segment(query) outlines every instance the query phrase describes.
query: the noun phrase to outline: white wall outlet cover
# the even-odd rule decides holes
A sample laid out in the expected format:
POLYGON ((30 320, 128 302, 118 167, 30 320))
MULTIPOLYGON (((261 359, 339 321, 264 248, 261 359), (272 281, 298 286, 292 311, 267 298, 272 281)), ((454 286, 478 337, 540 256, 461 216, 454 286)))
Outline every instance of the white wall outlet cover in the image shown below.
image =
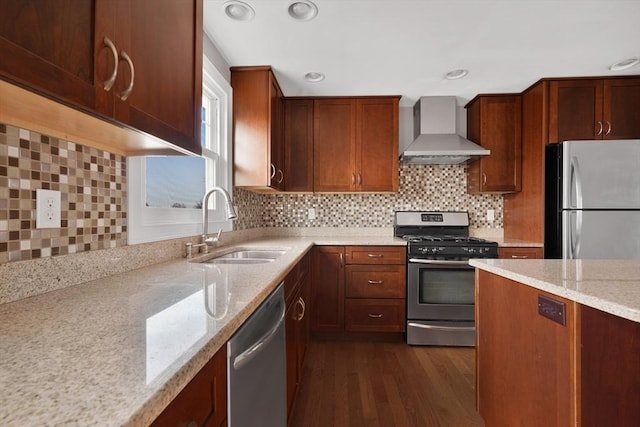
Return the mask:
POLYGON ((36 229, 47 228, 60 228, 61 224, 61 195, 60 191, 39 189, 36 189, 36 229))
POLYGON ((490 221, 494 221, 495 219, 495 211, 492 209, 488 209, 487 212, 487 220, 490 221))
POLYGON ((308 211, 308 219, 312 220, 315 219, 316 219, 316 212, 315 208, 309 208, 308 211))

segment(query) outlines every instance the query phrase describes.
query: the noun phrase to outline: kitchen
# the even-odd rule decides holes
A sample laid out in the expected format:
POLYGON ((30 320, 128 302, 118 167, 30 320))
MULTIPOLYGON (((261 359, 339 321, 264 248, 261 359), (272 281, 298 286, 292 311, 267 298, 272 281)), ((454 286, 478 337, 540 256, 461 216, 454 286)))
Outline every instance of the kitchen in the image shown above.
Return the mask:
MULTIPOLYGON (((355 227, 365 234, 373 229, 386 228, 386 233, 393 224, 393 212, 397 210, 469 210, 471 226, 499 239, 502 228, 506 237, 510 223, 503 220, 508 213, 508 202, 512 208, 521 202, 493 194, 469 195, 466 191, 466 174, 463 166, 430 166, 400 165, 399 170, 399 192, 383 194, 322 194, 266 195, 235 189, 233 198, 240 216, 233 225, 235 230, 249 234, 253 228, 265 227, 270 228, 282 227, 295 234, 299 227, 355 227), (315 209, 316 219, 310 219, 309 209, 315 209), (494 211, 494 220, 486 218, 489 210, 494 211)), ((52 290, 62 286, 54 280, 47 280, 46 276, 63 277, 65 282, 82 283, 100 277, 100 272, 89 264, 93 251, 98 258, 102 252, 96 250, 112 247, 123 251, 112 257, 100 257, 101 269, 115 273, 133 267, 142 267, 161 260, 164 254, 154 254, 154 260, 137 247, 127 246, 124 230, 129 232, 131 225, 125 215, 123 191, 122 170, 125 158, 117 153, 94 152, 65 142, 63 147, 54 147, 51 143, 51 153, 42 153, 42 163, 46 164, 61 152, 74 153, 74 161, 86 156, 87 172, 68 173, 51 171, 51 175, 65 176, 71 185, 89 187, 104 184, 91 175, 91 168, 113 167, 114 171, 106 180, 110 187, 113 181, 113 193, 108 195, 96 194, 96 201, 84 199, 84 194, 74 194, 75 200, 67 200, 80 212, 79 204, 89 205, 81 219, 69 207, 69 217, 62 220, 96 223, 68 230, 69 235, 57 236, 42 232, 42 236, 24 235, 20 222, 17 229, 7 230, 6 247, 0 254, 3 268, 4 288, 14 295, 29 296, 35 293, 28 288, 42 275, 45 290, 52 290), (46 262, 57 258, 46 255, 63 255, 75 252, 82 261, 66 266, 52 265, 60 270, 52 275, 46 262), (107 230, 97 212, 94 219, 90 208, 93 203, 111 206, 103 213, 113 229, 107 230), (14 272, 19 266, 15 261, 30 259, 34 262, 28 265, 20 264, 30 273, 14 272), (94 240, 90 237, 103 232, 106 238, 94 240), (99 163, 108 156, 109 166, 99 163), (77 274, 70 278, 69 268, 77 274), (57 238, 62 244, 52 244, 57 238), (94 227, 101 231, 91 231, 94 227)), ((11 201, 11 209, 6 210, 7 219, 13 228, 16 218, 10 217, 9 210, 30 210, 31 195, 22 185, 22 180, 39 181, 29 172, 42 170, 41 166, 24 165, 22 154, 26 149, 31 162, 39 162, 40 149, 36 146, 27 149, 20 144, 33 139, 36 144, 40 144, 40 135, 27 125, 19 128, 9 125, 3 133, 12 143, 7 155, 7 165, 13 167, 14 158, 29 176, 12 168, 10 179, 19 181, 16 188, 9 181, 1 187, 14 191, 2 198, 11 201), (29 200, 26 208, 19 200, 29 200), (13 141, 18 141, 14 149, 13 141)), ((471 93, 463 99, 471 99, 478 93, 503 93, 508 91, 475 86, 466 90, 471 93)), ((518 93, 542 77, 554 77, 558 74, 539 74, 520 84, 518 93)), ((162 250, 182 252, 180 244, 166 243, 162 250)), ((512 236, 522 240, 541 243, 542 237, 512 236)), ((440 88, 446 92, 433 91, 434 95, 450 95, 451 88, 440 88)), ((609 62, 628 56, 634 51, 625 51, 609 62)), ((400 126, 400 133, 411 134, 406 126, 400 126)), ((593 75, 604 75, 609 72, 604 68, 593 75)), ((414 97, 433 93, 413 92, 414 97)), ((400 108, 405 114, 412 104, 400 108)), ((523 187, 527 188, 524 173, 523 169, 523 187)), ((230 241, 232 236, 227 237, 225 232, 222 238, 230 241)), ((32 119, 35 123, 40 116, 34 115, 32 119)), ((119 130, 108 129, 109 135, 119 130)), ((632 69, 622 74, 634 74, 632 69)), ((346 90, 333 93, 347 94, 346 90)), ((101 129, 101 124, 97 124, 95 129, 101 129)), ((55 138, 65 138, 52 133, 55 138)), ((68 163, 60 168, 70 168, 68 163)), ((527 227, 519 227, 520 233, 527 227)), ((459 112, 465 110, 458 105, 459 112)), ((286 92, 287 96, 297 94, 286 92)), ((81 139, 72 141, 82 143, 81 139)))

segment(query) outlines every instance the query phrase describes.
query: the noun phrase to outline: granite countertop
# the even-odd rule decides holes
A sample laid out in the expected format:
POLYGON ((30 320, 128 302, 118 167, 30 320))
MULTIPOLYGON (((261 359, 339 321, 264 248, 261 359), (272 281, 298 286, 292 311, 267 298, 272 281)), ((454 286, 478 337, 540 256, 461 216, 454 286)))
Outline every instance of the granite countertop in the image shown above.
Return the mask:
POLYGON ((134 270, 9 303, 0 305, 0 425, 74 425, 129 426, 147 425, 157 417, 168 404, 230 337, 314 244, 347 245, 406 245, 405 241, 389 236, 352 236, 340 237, 314 236, 307 237, 267 238, 219 248, 219 252, 227 252, 234 248, 255 248, 286 249, 286 253, 271 263, 251 265, 217 264, 202 264, 181 259, 134 270))
POLYGON ((640 323, 640 260, 549 260, 473 259, 469 263, 475 267, 576 302, 640 323))

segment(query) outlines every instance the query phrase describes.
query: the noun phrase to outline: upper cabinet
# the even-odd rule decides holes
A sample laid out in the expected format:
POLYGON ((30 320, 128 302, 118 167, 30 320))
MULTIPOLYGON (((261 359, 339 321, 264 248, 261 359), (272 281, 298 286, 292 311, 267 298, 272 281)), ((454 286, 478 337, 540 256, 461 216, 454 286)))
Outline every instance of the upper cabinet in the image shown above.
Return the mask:
POLYGON ((258 66, 254 67, 231 67, 231 83, 233 90, 234 169, 234 186, 261 191, 285 190, 285 183, 283 133, 283 95, 270 66, 258 66))
POLYGON ((507 193, 520 191, 521 185, 522 144, 521 139, 521 95, 479 95, 467 105, 467 137, 472 141, 491 151, 490 155, 482 157, 470 164, 467 170, 467 192, 472 193, 507 193))
POLYGON ((620 139, 640 138, 640 78, 611 78, 607 79, 573 79, 553 80, 549 81, 549 143, 555 143, 567 140, 620 139))
MULTIPOLYGON (((2 13, 0 20, 0 77, 30 91, 101 118, 144 132, 190 152, 200 153, 200 137, 202 77, 202 0, 179 2, 168 0, 149 1, 137 0, 115 2, 107 0, 78 1, 72 0, 41 1, 35 0, 16 1, 0 0, 2 13)), ((50 131, 54 134, 91 138, 89 134, 94 127, 90 117, 84 121, 68 109, 62 108, 50 117, 40 117, 41 113, 52 109, 49 100, 3 85, 7 94, 20 100, 21 108, 6 119, 18 124, 33 122, 36 129, 50 131)), ((134 152, 140 150, 171 148, 166 144, 126 136, 118 138, 126 140, 123 151, 116 147, 114 151, 134 152)), ((93 136, 98 140, 106 131, 93 136)))
POLYGON ((314 103, 313 99, 300 99, 292 98, 284 100, 284 120, 285 182, 285 190, 295 192, 313 192, 313 135, 314 103))
POLYGON ((369 97, 367 98, 328 98, 316 99, 314 103, 314 192, 393 192, 398 190, 398 97, 369 97))

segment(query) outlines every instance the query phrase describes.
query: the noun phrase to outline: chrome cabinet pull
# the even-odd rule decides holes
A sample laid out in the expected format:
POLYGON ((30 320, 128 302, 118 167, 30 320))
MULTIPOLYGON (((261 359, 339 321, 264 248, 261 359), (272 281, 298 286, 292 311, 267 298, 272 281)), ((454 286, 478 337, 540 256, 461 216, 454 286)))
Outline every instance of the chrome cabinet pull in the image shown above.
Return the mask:
POLYGON ((606 121, 607 125, 607 131, 606 129, 605 135, 607 135, 607 136, 611 133, 612 127, 611 123, 608 121, 606 121))
POLYGON ((344 265, 344 256, 342 252, 339 254, 340 262, 340 267, 343 267, 344 265))
POLYGON ((383 281, 381 280, 368 280, 368 283, 372 285, 379 284, 383 284, 383 281))
POLYGON ((381 314, 375 314, 372 313, 368 314, 368 317, 373 318, 381 318, 384 316, 381 314))
POLYGON ((270 179, 273 179, 275 177, 276 173, 276 168, 274 164, 272 162, 270 165, 271 172, 270 177, 270 179))
POLYGON ((305 306, 302 297, 299 297, 296 303, 300 308, 301 309, 298 313, 295 319, 295 320, 299 321, 303 319, 305 312, 305 306))
POLYGON ((371 258, 381 258, 385 256, 382 254, 377 254, 369 253, 367 256, 371 258))
POLYGON ((352 185, 356 185, 356 174, 354 173, 352 173, 352 185))
POLYGON ((598 126, 598 130, 596 134, 598 136, 602 135, 603 131, 603 123, 600 121, 597 122, 598 126))
POLYGON ((284 178, 284 175, 282 170, 278 169, 279 178, 277 180, 278 183, 282 183, 284 178))
POLYGON ((135 72, 134 66, 132 60, 126 52, 122 51, 120 55, 121 58, 126 61, 130 68, 131 72, 131 78, 128 87, 119 95, 120 99, 124 101, 128 98, 132 91, 134 86, 135 72))
POLYGON ((109 38, 105 36, 103 40, 104 45, 106 45, 111 50, 114 60, 114 68, 110 77, 106 80, 103 87, 105 91, 109 91, 113 86, 117 77, 118 65, 118 56, 116 47, 113 43, 109 38))
POLYGON ((522 256, 515 255, 511 255, 511 258, 514 259, 528 259, 528 256, 524 255, 522 256))
POLYGON ((357 174, 357 185, 361 185, 362 183, 362 178, 361 173, 357 173, 356 176, 357 174))
POLYGON ((482 183, 483 186, 486 185, 487 181, 487 177, 486 173, 482 173, 483 180, 482 183))

